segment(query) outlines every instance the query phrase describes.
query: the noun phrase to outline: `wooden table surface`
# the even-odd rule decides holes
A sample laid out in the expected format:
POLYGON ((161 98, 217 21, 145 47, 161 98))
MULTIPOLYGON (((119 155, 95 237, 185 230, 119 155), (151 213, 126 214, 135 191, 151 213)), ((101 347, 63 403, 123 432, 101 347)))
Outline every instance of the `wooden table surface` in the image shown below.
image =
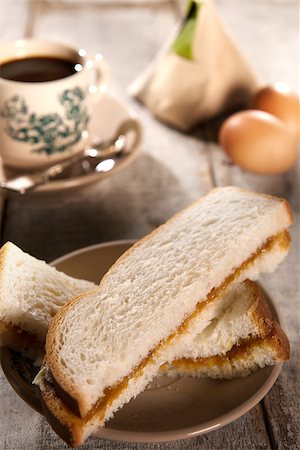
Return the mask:
MULTIPOLYGON (((143 123, 145 136, 142 152, 136 161, 117 175, 102 182, 72 193, 43 198, 18 198, 2 199, 1 243, 10 240, 35 256, 49 261, 72 250, 92 244, 111 240, 141 237, 163 222, 174 213, 215 186, 231 184, 285 197, 290 201, 295 217, 295 224, 292 229, 293 246, 289 256, 274 274, 262 277, 262 284, 273 299, 283 317, 284 327, 290 339, 292 350, 291 359, 285 365, 275 385, 265 398, 246 415, 217 431, 187 440, 164 444, 130 444, 90 439, 83 449, 211 449, 215 450, 228 449, 299 449, 299 410, 299 309, 299 165, 286 174, 275 176, 260 176, 247 173, 230 164, 217 144, 203 141, 203 129, 186 136, 161 124, 152 118, 150 113, 130 98, 126 90, 129 84, 151 60, 175 24, 182 16, 184 6, 182 1, 78 0, 74 1, 0 0, 0 41, 33 36, 59 39, 87 49, 91 52, 102 51, 111 68, 112 78, 111 91, 137 110, 143 123)), ((299 0, 215 0, 220 12, 264 82, 286 81, 295 91, 299 80, 298 64, 299 60, 299 0)), ((51 429, 43 418, 21 401, 0 372, 0 449, 31 450, 67 448, 51 429)))

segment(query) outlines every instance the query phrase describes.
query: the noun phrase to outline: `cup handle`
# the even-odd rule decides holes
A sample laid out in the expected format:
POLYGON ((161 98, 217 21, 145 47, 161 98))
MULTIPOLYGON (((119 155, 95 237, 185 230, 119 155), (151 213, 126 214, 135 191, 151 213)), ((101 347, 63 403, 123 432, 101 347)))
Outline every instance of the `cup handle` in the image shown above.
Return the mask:
POLYGON ((97 102, 103 93, 107 91, 108 83, 110 77, 110 73, 108 65, 103 57, 100 53, 96 54, 88 59, 88 65, 92 70, 94 74, 94 78, 93 82, 89 86, 89 99, 92 103, 97 102))
POLYGON ((123 135, 127 136, 129 146, 128 151, 133 152, 140 147, 143 137, 143 133, 142 129, 141 124, 137 118, 133 114, 131 117, 123 121, 119 126, 115 132, 115 136, 123 135))

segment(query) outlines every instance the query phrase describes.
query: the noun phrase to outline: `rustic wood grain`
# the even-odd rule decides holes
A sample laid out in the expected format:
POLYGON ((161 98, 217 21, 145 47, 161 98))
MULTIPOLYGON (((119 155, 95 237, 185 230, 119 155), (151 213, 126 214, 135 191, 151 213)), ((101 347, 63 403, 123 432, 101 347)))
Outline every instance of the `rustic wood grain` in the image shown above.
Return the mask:
MULTIPOLYGON (((92 439, 81 449, 156 450, 183 449, 223 450, 299 449, 299 339, 297 333, 299 329, 299 237, 300 227, 299 204, 299 167, 284 176, 266 177, 248 174, 231 165, 217 145, 201 141, 201 136, 216 139, 216 125, 195 132, 193 136, 186 136, 155 121, 148 112, 129 98, 126 93, 127 86, 150 61, 184 10, 183 2, 178 0, 176 9, 173 2, 155 2, 155 8, 147 1, 140 7, 129 8, 129 2, 94 6, 83 2, 66 6, 61 2, 49 2, 41 10, 30 32, 38 36, 63 40, 95 52, 101 50, 112 68, 112 87, 119 97, 135 107, 145 125, 145 141, 142 153, 136 161, 117 176, 81 190, 55 197, 31 198, 10 198, 5 209, 2 227, 2 242, 9 239, 34 255, 49 261, 76 248, 102 241, 125 238, 137 238, 147 233, 195 198, 217 185, 233 184, 284 196, 290 200, 296 217, 296 223, 292 232, 294 243, 290 256, 276 273, 263 277, 263 284, 276 303, 283 317, 283 322, 291 341, 292 355, 290 362, 286 364, 277 382, 264 401, 238 420, 219 430, 192 439, 164 444, 131 444, 92 439)), ((217 3, 224 17, 251 61, 255 64, 262 79, 271 82, 281 79, 296 87, 298 74, 293 65, 297 59, 297 1, 269 1, 239 2, 228 0, 218 0, 217 3)), ((0 423, 0 449, 31 450, 67 448, 42 418, 16 396, 0 369, 0 404, 2 413, 0 423)), ((28 29, 27 2, 19 0, 1 0, 0 5, 0 35, 2 39, 15 39, 28 29)))
POLYGON ((256 71, 262 84, 274 83, 282 81, 289 84, 296 92, 299 88, 299 4, 298 0, 253 0, 250 2, 246 1, 224 0, 217 0, 216 3, 227 25, 246 56, 252 64, 256 71))
MULTIPOLYGON (((9 41, 22 38, 24 37, 26 28, 26 24, 28 17, 27 10, 27 2, 22 0, 15 1, 7 0, 0 0, 0 42, 5 41, 9 41)), ((2 233, 1 220, 2 214, 5 207, 5 203, 4 194, 0 192, 0 238, 2 233)), ((0 158, 0 181, 4 179, 4 175, 2 171, 1 160, 0 158)))
POLYGON ((297 211, 294 207, 295 223, 292 229, 292 249, 286 260, 278 269, 275 274, 268 275, 263 277, 263 284, 273 299, 278 308, 283 320, 283 326, 289 338, 291 347, 291 358, 284 366, 278 380, 273 388, 263 401, 266 411, 266 418, 268 422, 274 442, 278 445, 278 449, 288 449, 295 450, 300 448, 300 384, 299 380, 300 364, 299 334, 300 288, 299 272, 300 262, 299 248, 300 224, 299 204, 297 211))
MULTIPOLYGON (((295 219, 295 223, 291 231, 292 237, 292 249, 286 261, 273 274, 262 276, 263 285, 274 301, 283 319, 283 326, 289 337, 292 351, 290 361, 286 363, 275 385, 271 391, 265 398, 262 403, 265 420, 272 448, 285 449, 296 449, 300 447, 299 420, 299 369, 300 286, 299 275, 300 197, 299 184, 300 162, 286 174, 270 176, 251 174, 231 164, 225 154, 213 141, 210 146, 212 169, 217 185, 227 185, 231 184, 287 198, 292 208, 295 219)), ((234 3, 221 0, 218 4, 223 15, 234 33, 239 36, 239 40, 250 59, 257 62, 256 67, 263 83, 272 83, 284 80, 288 84, 296 91, 298 80, 299 43, 296 31, 299 27, 299 19, 297 15, 298 2, 272 2, 272 8, 268 2, 255 2, 255 9, 251 3, 234 3), (255 39, 251 39, 253 28, 245 26, 250 17, 257 18, 255 30, 255 39), (277 39, 284 34, 285 39, 277 39), (272 20, 269 19, 272 10, 272 20)), ((210 126, 210 137, 212 141, 217 139, 218 122, 210 126)))
POLYGON ((269 393, 264 399, 263 402, 266 412, 267 425, 269 429, 273 448, 294 450, 298 450, 300 445, 300 418, 299 414, 300 408, 300 392, 299 379, 300 363, 299 338, 291 340, 292 352, 292 357, 290 361, 286 363, 282 371, 278 380, 269 393))
POLYGON ((35 446, 39 439, 40 431, 39 431, 42 418, 19 397, 16 394, 8 383, 3 373, 2 368, 0 368, 0 403, 1 407, 0 426, 0 450, 7 450, 12 449, 16 450, 39 449, 35 446))
MULTIPOLYGON (((169 169, 151 156, 144 154, 139 157, 137 161, 117 176, 103 182, 80 191, 60 196, 59 200, 54 197, 38 199, 22 198, 9 201, 5 212, 3 232, 5 240, 10 240, 36 256, 50 261, 60 255, 80 247, 109 240, 128 238, 138 238, 144 235, 163 222, 174 213, 189 203, 191 199, 189 193, 184 190, 180 181, 169 169), (17 216, 21 228, 16 221, 17 216)), ((197 194, 201 193, 198 186, 197 194)))
POLYGON ((0 41, 9 41, 24 38, 27 20, 28 18, 28 6, 27 1, 19 0, 0 0, 0 41))

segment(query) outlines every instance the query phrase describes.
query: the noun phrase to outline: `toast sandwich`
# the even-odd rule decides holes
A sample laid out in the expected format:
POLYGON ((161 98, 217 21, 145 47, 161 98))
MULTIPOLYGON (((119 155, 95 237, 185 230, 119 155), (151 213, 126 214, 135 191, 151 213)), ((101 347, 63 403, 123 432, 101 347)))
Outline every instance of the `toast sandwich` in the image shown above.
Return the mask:
MULTIPOLYGON (((172 363, 161 366, 160 373, 171 376, 180 375, 204 376, 226 378, 245 375, 259 367, 273 364, 287 358, 288 352, 282 350, 284 345, 277 345, 277 359, 266 344, 264 337, 274 331, 271 313, 256 283, 246 280, 209 305, 206 310, 206 326, 203 330, 204 324, 198 321, 191 330, 179 339, 172 363), (257 357, 243 359, 246 370, 237 370, 242 364, 239 352, 233 350, 241 347, 248 356, 248 346, 256 347, 258 342, 260 351, 263 345, 265 349, 265 358, 261 358, 258 365, 257 357), (228 371, 228 361, 232 363, 228 371)), ((0 323, 0 344, 26 354, 36 360, 38 356, 43 357, 45 338, 51 319, 62 305, 78 292, 78 288, 84 290, 97 287, 90 282, 69 278, 69 290, 61 288, 68 285, 61 273, 51 268, 45 263, 30 256, 8 241, 0 251, 2 287, 5 287, 0 298, 0 316, 6 319, 0 323), (10 291, 11 274, 17 264, 22 270, 14 274, 15 296, 11 298, 9 309, 4 293, 10 291), (21 299, 25 299, 25 304, 20 308, 21 299), (29 281, 24 283, 26 273, 29 281), (56 286, 62 286, 59 291, 56 286), (39 273, 39 280, 35 277, 39 273), (31 325, 34 319, 35 326, 31 325)), ((282 333, 278 342, 283 343, 282 333)))
POLYGON ((45 363, 37 379, 40 387, 47 419, 56 431, 73 446, 81 445, 87 437, 106 422, 125 403, 140 393, 156 375, 161 365, 172 362, 177 352, 178 341, 184 338, 198 321, 202 321, 204 330, 211 320, 206 318, 207 308, 230 289, 248 279, 257 279, 260 273, 273 271, 286 255, 291 244, 287 229, 292 223, 291 212, 285 200, 232 187, 215 190, 175 216, 126 252, 112 267, 104 277, 96 290, 80 295, 61 308, 52 321, 46 339, 46 354, 45 363))

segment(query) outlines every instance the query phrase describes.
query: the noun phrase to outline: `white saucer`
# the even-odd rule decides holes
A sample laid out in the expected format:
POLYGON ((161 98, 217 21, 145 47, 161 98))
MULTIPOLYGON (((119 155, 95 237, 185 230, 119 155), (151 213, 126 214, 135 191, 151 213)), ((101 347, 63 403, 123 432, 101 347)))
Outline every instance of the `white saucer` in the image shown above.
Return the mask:
MULTIPOLYGON (((92 136, 92 142, 106 141, 114 137, 119 126, 125 121, 129 119, 134 119, 141 134, 142 130, 141 124, 135 112, 126 105, 108 93, 104 93, 100 101, 94 104, 91 111, 90 126, 90 132, 92 136)), ((72 177, 64 179, 54 180, 42 186, 37 187, 32 194, 49 193, 87 185, 111 176, 126 166, 134 160, 139 153, 140 145, 140 138, 138 142, 134 143, 129 153, 117 159, 112 169, 106 172, 97 173, 93 172, 86 174, 72 177)), ((0 180, 5 181, 21 174, 13 169, 1 166, 0 169, 0 180)))

